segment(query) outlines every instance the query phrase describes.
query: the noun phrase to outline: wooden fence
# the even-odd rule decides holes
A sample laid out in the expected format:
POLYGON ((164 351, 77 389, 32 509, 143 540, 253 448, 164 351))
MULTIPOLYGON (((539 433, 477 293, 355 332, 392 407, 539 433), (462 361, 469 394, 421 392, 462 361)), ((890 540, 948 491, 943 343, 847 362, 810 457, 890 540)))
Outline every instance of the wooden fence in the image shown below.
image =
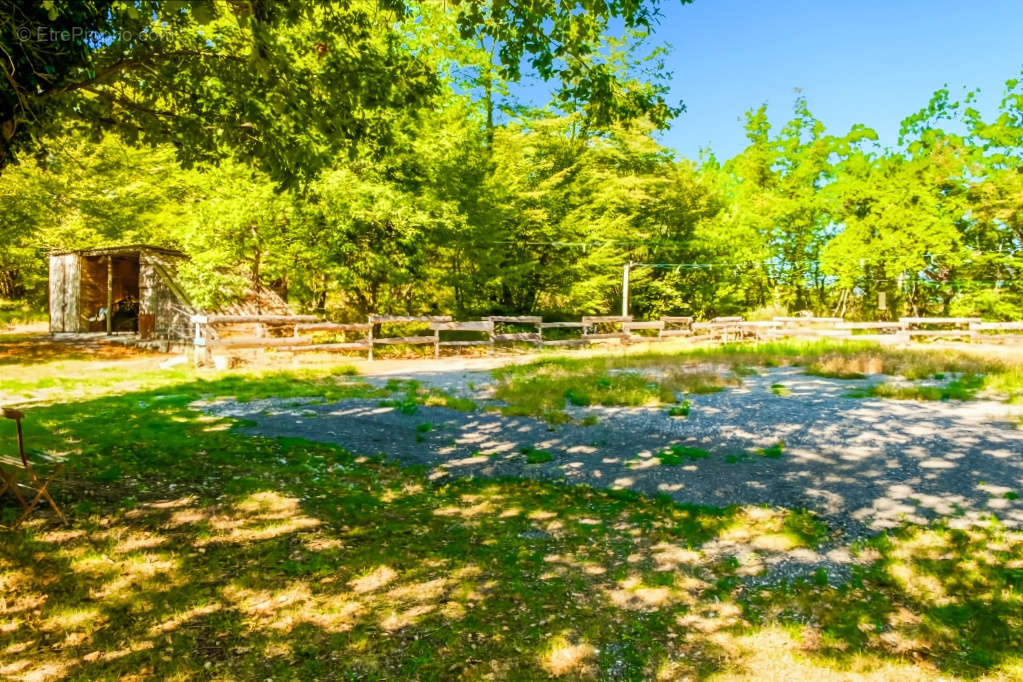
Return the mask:
POLYGON ((748 321, 734 315, 697 323, 692 317, 665 316, 656 320, 636 321, 628 316, 584 316, 578 321, 544 322, 540 316, 489 316, 481 320, 457 321, 450 316, 418 316, 370 315, 366 323, 337 323, 302 315, 197 315, 192 317, 197 362, 208 362, 212 350, 272 349, 289 352, 364 352, 373 361, 375 348, 382 345, 433 345, 434 357, 440 357, 442 348, 485 347, 492 353, 498 344, 525 343, 537 348, 582 346, 607 342, 630 344, 663 341, 683 337, 695 341, 726 342, 794 337, 888 340, 908 345, 914 339, 955 339, 971 342, 1023 342, 1023 326, 1023 322, 986 322, 974 317, 909 317, 891 321, 847 322, 835 317, 776 317, 770 320, 748 321), (385 334, 397 325, 425 330, 419 335, 394 336, 385 334))

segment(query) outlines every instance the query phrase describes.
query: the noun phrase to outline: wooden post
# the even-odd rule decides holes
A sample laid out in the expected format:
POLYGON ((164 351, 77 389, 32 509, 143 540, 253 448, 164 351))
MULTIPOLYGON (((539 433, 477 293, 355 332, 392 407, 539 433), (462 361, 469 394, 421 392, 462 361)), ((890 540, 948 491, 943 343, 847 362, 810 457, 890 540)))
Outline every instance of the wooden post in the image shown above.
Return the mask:
POLYGON ((107 284, 106 331, 107 335, 112 335, 113 330, 112 323, 112 319, 113 313, 112 309, 113 301, 113 280, 112 259, 112 255, 107 255, 106 261, 107 267, 107 284))
POLYGON ((623 268, 623 288, 622 311, 622 316, 625 317, 629 315, 628 309, 629 307, 629 284, 630 268, 632 264, 632 261, 628 261, 623 268))
POLYGON ((368 320, 371 325, 368 331, 367 342, 368 340, 368 361, 374 361, 374 330, 375 326, 373 323, 373 317, 369 316, 368 320))
POLYGON ((434 339, 435 351, 435 359, 439 359, 440 355, 440 332, 439 328, 434 330, 434 335, 435 341, 434 339))

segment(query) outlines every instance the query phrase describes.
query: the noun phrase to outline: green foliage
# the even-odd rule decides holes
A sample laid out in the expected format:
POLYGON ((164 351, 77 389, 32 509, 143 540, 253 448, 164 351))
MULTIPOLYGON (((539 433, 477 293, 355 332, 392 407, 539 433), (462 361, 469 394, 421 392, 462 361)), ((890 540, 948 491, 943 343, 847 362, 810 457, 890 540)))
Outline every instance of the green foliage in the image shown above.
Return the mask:
POLYGON ((685 399, 681 404, 669 407, 667 411, 668 416, 675 417, 685 417, 689 416, 691 408, 691 402, 685 399))
POLYGON ((621 66, 621 44, 609 42, 610 24, 618 21, 635 41, 643 39, 657 11, 655 2, 599 5, 577 1, 506 5, 470 0, 436 11, 411 11, 403 2, 364 0, 342 3, 277 2, 256 4, 160 2, 156 0, 79 2, 52 0, 26 7, 14 0, 3 0, 0 14, 11 19, 0 24, 0 43, 4 48, 0 116, 5 142, 0 152, 0 169, 11 161, 11 152, 66 121, 75 121, 94 131, 116 129, 130 141, 171 142, 187 164, 231 154, 254 162, 276 179, 288 183, 306 183, 338 156, 364 145, 386 147, 401 127, 399 112, 429 108, 441 88, 443 61, 425 47, 431 34, 446 38, 439 45, 491 45, 486 73, 517 81, 524 70, 557 83, 557 101, 582 109, 594 126, 644 117, 663 125, 680 110, 665 102, 666 85, 655 85, 656 78, 640 79, 621 66))
POLYGON ((771 446, 757 450, 758 455, 771 459, 779 459, 784 453, 785 444, 783 440, 771 446))
POLYGON ((707 458, 709 454, 705 449, 675 444, 664 450, 659 451, 656 456, 662 465, 667 466, 674 466, 678 465, 684 460, 692 462, 707 458))
POLYGON ((495 397, 509 404, 501 410, 505 413, 544 417, 557 423, 565 421, 567 417, 563 411, 567 403, 579 406, 597 404, 605 406, 638 406, 674 401, 673 393, 642 374, 629 372, 608 374, 598 369, 577 369, 554 358, 523 366, 510 366, 494 372, 500 380, 495 392, 495 397))
POLYGON ((985 377, 980 375, 966 375, 941 386, 895 384, 887 383, 875 384, 861 391, 853 392, 854 397, 876 397, 900 400, 912 400, 935 401, 957 400, 964 401, 973 399, 977 393, 985 384, 985 377))
POLYGON ((553 457, 552 454, 546 451, 536 449, 533 445, 522 446, 520 450, 521 454, 525 455, 527 463, 532 464, 537 464, 552 461, 553 457))

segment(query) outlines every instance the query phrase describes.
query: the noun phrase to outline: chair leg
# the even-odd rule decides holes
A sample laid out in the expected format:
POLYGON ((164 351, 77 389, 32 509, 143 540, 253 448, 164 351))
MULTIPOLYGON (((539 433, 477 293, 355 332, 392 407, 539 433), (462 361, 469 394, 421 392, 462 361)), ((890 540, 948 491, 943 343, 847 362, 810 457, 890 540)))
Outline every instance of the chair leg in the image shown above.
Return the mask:
POLYGON ((67 521, 62 511, 47 491, 47 487, 63 469, 63 463, 54 469, 46 480, 42 484, 32 468, 26 469, 36 489, 36 493, 31 502, 27 505, 25 510, 15 522, 13 527, 17 528, 30 514, 38 504, 41 499, 45 499, 61 520, 64 525, 67 525, 67 521))
POLYGON ((64 465, 60 465, 54 470, 44 484, 40 492, 60 519, 63 525, 67 525, 68 523, 66 518, 60 508, 50 495, 47 489, 48 485, 53 481, 60 472, 64 465))
POLYGON ((0 470, 0 476, 3 480, 3 484, 0 488, 0 497, 9 490, 14 497, 19 501, 23 509, 28 507, 28 504, 17 488, 17 483, 15 475, 8 475, 2 470, 0 470))

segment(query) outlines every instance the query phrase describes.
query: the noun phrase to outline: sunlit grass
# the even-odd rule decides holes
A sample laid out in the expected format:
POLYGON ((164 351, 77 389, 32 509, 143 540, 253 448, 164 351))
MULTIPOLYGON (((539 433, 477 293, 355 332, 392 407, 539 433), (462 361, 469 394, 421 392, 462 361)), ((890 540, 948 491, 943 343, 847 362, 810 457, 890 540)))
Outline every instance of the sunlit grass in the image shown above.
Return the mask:
MULTIPOLYGON (((1023 365, 971 352, 929 349, 895 349, 872 342, 854 341, 791 341, 740 343, 709 347, 649 351, 635 354, 609 352, 579 356, 551 356, 529 363, 509 366, 493 371, 498 383, 496 398, 506 402, 505 414, 540 417, 555 422, 567 422, 566 406, 604 405, 632 407, 674 405, 683 393, 702 394, 719 392, 742 383, 742 377, 755 375, 757 367, 801 365, 809 375, 845 380, 864 379, 869 375, 885 374, 915 381, 951 374, 961 376, 942 388, 883 385, 858 391, 854 395, 930 400, 971 399, 983 390, 1011 401, 1023 399, 1023 365)), ((791 395, 789 388, 777 383, 771 389, 780 396, 791 395)))
POLYGON ((741 383, 737 376, 708 371, 688 371, 684 368, 670 368, 665 371, 650 373, 640 370, 621 370, 602 368, 596 361, 592 366, 559 359, 545 359, 526 365, 505 367, 494 372, 499 381, 495 394, 496 398, 507 404, 502 410, 505 414, 540 417, 556 423, 568 420, 564 412, 567 406, 585 407, 593 405, 634 407, 685 404, 679 401, 682 394, 705 394, 717 392, 741 383))
MULTIPOLYGON (((533 481, 470 479, 436 482, 424 472, 392 466, 326 445, 246 437, 231 428, 235 422, 191 411, 192 401, 222 397, 363 397, 427 402, 432 395, 406 383, 373 390, 358 379, 325 372, 201 375, 182 370, 112 381, 85 399, 55 389, 29 409, 25 435, 33 447, 69 453, 68 470, 53 490, 70 514, 71 527, 61 529, 41 514, 0 542, 0 673, 4 679, 113 679, 146 676, 163 679, 320 679, 340 676, 374 679, 544 679, 553 675, 601 679, 832 678, 861 675, 878 679, 1017 678, 1023 669, 1023 537, 996 524, 971 530, 907 527, 860 543, 850 580, 835 581, 815 570, 791 581, 770 567, 813 552, 836 536, 836 530, 809 512, 758 507, 716 509, 675 504, 670 498, 533 481), (126 388, 126 379, 152 381, 146 388, 126 388)), ((701 467, 715 463, 699 454, 670 450, 683 463, 701 467)), ((0 448, 11 441, 11 423, 0 423, 0 448)))
POLYGON ((882 383, 873 385, 850 393, 851 397, 876 397, 901 400, 938 401, 957 400, 964 401, 973 399, 985 383, 984 377, 971 374, 949 382, 942 386, 882 383))

